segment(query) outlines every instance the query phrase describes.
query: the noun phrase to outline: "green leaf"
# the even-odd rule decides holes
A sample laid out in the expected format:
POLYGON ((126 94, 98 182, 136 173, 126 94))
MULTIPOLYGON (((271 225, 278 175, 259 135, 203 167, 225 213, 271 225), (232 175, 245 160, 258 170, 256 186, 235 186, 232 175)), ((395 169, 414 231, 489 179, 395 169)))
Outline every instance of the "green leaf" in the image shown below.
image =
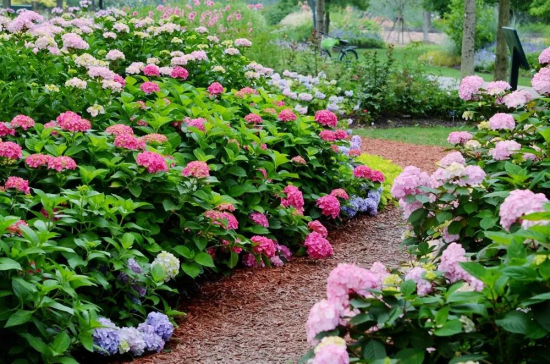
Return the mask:
POLYGON ((93 352, 93 341, 91 332, 83 332, 79 334, 78 339, 85 349, 91 352, 93 352))
POLYGON ((183 271, 192 278, 196 278, 202 271, 202 267, 194 263, 186 264, 188 263, 182 263, 182 265, 181 266, 183 271))
POLYGON ((486 280, 489 275, 490 277, 490 271, 482 265, 476 262, 461 262, 463 263, 459 263, 461 267, 469 273, 476 278, 477 278, 482 281, 486 280))
POLYGON ((546 292, 548 293, 545 293, 533 296, 530 298, 522 302, 520 306, 525 307, 542 302, 548 300, 550 300, 550 292, 546 292))
POLYGON ((487 218, 483 218, 480 222, 480 227, 484 229, 485 230, 487 230, 495 226, 498 219, 497 217, 485 217, 487 218))
POLYGON ((462 332, 462 323, 457 319, 453 320, 451 320, 446 322, 441 328, 438 328, 434 330, 434 334, 437 336, 451 336, 456 334, 462 332))
POLYGON ((406 297, 410 296, 414 291, 416 288, 416 283, 412 280, 407 280, 401 284, 401 293, 406 297))
POLYGON ((177 209, 177 205, 172 201, 168 199, 166 199, 162 201, 163 206, 166 212, 167 211, 174 211, 177 209))
POLYGON ((233 268, 237 265, 238 261, 238 255, 236 252, 232 251, 231 250, 230 257, 230 258, 227 264, 227 265, 229 268, 233 268))
POLYGON ((174 251, 181 256, 182 256, 188 259, 192 259, 194 256, 194 254, 190 249, 183 245, 180 245, 173 248, 174 251))
POLYGON ((139 185, 133 184, 128 186, 129 191, 131 192, 134 197, 138 197, 141 195, 142 189, 139 185))
POLYGON ((211 256, 210 255, 210 254, 203 252, 201 252, 196 255, 194 259, 198 264, 209 267, 215 267, 215 265, 211 256))
POLYGON ((70 344, 70 340, 69 336, 66 331, 62 331, 57 335, 56 336, 52 344, 51 343, 51 348, 56 352, 60 354, 62 354, 69 348, 70 344))
POLYGON ((406 349, 402 350, 396 354, 395 358, 399 359, 399 364, 421 364, 424 362, 425 350, 414 349, 410 348, 412 349, 406 349))
POLYGON ((375 340, 370 340, 363 348, 362 354, 364 359, 369 360, 371 360, 384 359, 387 355, 383 344, 375 340))
POLYGON ((23 324, 27 322, 32 318, 33 312, 31 311, 21 310, 17 310, 14 314, 10 316, 5 326, 5 328, 16 326, 23 324))
POLYGON ((247 177, 247 173, 246 172, 242 167, 237 166, 233 166, 226 170, 227 173, 240 177, 247 177))
POLYGON ((537 273, 534 269, 527 267, 509 266, 503 269, 503 274, 513 279, 520 281, 533 281, 537 279, 537 273))
POLYGON ((16 261, 12 259, 8 258, 0 258, 0 271, 11 270, 15 269, 16 270, 22 270, 22 268, 20 264, 16 261))
POLYGON ((504 318, 496 320, 496 324, 503 328, 505 330, 509 332, 521 334, 526 334, 526 330, 529 322, 529 318, 527 314, 521 311, 509 311, 504 318))

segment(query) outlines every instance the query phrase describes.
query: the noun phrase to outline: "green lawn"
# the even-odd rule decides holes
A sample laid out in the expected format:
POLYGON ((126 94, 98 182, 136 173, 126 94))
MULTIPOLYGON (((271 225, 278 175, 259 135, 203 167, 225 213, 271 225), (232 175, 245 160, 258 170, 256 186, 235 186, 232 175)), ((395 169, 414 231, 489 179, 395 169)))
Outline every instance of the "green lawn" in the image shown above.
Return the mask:
POLYGON ((465 127, 449 127, 438 126, 434 127, 403 127, 383 129, 367 128, 358 129, 354 130, 354 134, 371 138, 393 140, 412 144, 423 145, 432 145, 436 146, 449 147, 451 146, 446 140, 450 132, 460 130, 468 130, 471 128, 465 127))

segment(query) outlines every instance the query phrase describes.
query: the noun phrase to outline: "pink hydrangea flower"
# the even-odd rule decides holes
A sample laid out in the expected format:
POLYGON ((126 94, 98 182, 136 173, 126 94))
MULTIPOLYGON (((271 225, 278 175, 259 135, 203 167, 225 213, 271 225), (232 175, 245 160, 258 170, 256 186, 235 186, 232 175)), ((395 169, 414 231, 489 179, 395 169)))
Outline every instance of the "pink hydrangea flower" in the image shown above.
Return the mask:
POLYGON ((187 165, 182 172, 183 177, 205 178, 210 176, 210 172, 208 164, 204 162, 200 161, 193 161, 187 164, 187 165))
POLYGON ((170 75, 173 78, 180 78, 184 80, 188 79, 189 73, 185 68, 179 66, 175 66, 170 75))
POLYGON ((550 64, 550 48, 545 48, 540 54, 538 59, 540 64, 542 65, 546 65, 550 64))
POLYGON ((326 331, 330 331, 338 327, 340 320, 340 310, 337 304, 324 299, 315 304, 311 309, 307 321, 306 326, 307 340, 309 344, 314 345, 319 341, 314 338, 320 333, 326 331))
POLYGON ((204 214, 210 221, 214 225, 219 226, 227 230, 233 230, 238 229, 239 224, 237 220, 234 215, 226 211, 208 210, 204 214))
MULTIPOLYGON (((247 254, 244 254, 242 261, 245 266, 257 268, 259 267, 258 263, 255 258, 253 254, 249 253, 245 253, 247 254)), ((261 260, 260 259, 261 267, 265 267, 265 263, 261 260)))
POLYGON ((262 213, 258 212, 254 212, 250 214, 249 217, 255 224, 266 227, 267 228, 269 227, 269 223, 267 217, 262 213))
POLYGON ((445 278, 451 283, 453 283, 462 280, 469 284, 475 291, 481 291, 484 287, 483 283, 468 273, 461 267, 459 263, 469 261, 465 256, 465 249, 459 244, 455 243, 451 243, 445 250, 441 256, 441 260, 438 266, 438 270, 445 273, 445 278))
POLYGON ((34 155, 29 155, 25 160, 25 162, 28 166, 32 168, 36 168, 44 166, 47 166, 50 158, 51 158, 51 156, 42 154, 32 154, 34 155))
POLYGON ((283 122, 287 122, 296 120, 297 118, 296 114, 290 109, 283 109, 278 115, 278 119, 283 122))
POLYGON ((134 133, 133 129, 129 126, 122 124, 117 124, 107 127, 106 130, 105 130, 107 134, 113 134, 119 136, 117 135, 128 134, 133 135, 134 133))
POLYGON ((124 60, 125 58, 125 57, 124 53, 119 50, 114 49, 116 50, 111 50, 106 54, 105 59, 108 60, 116 61, 117 60, 124 60))
POLYGON ((484 81, 481 77, 477 76, 468 76, 463 79, 459 87, 459 97, 465 101, 469 101, 473 99, 479 92, 479 90, 484 86, 484 81))
POLYGON ((350 362, 349 354, 348 354, 346 346, 334 344, 327 344, 329 345, 324 345, 317 350, 311 364, 349 364, 350 362))
POLYGON ((286 194, 286 198, 281 198, 281 203, 284 207, 288 207, 292 206, 298 210, 303 212, 304 202, 303 196, 301 191, 297 187, 289 185, 290 186, 286 186, 283 192, 286 194))
POLYGON ((466 165, 466 162, 464 158, 460 152, 455 151, 448 154, 440 160, 439 165, 443 168, 450 166, 452 163, 456 163, 464 165, 466 165))
POLYGON ((89 120, 83 118, 79 115, 71 111, 68 111, 61 114, 56 118, 57 124, 61 129, 74 132, 84 132, 91 129, 91 124, 89 120))
POLYGON ((27 116, 23 115, 17 115, 12 119, 10 124, 12 128, 21 128, 24 130, 26 130, 32 127, 34 127, 35 123, 35 121, 31 118, 27 116))
POLYGON ((276 245, 273 240, 263 236, 256 235, 250 239, 254 246, 253 251, 258 254, 263 254, 269 257, 273 257, 275 254, 276 245))
POLYGON ((328 232, 324 225, 320 222, 316 220, 315 221, 309 222, 308 225, 309 230, 310 230, 319 234, 324 238, 325 238, 328 236, 328 232))
POLYGON ((324 130, 320 132, 319 136, 324 140, 329 142, 333 142, 337 140, 336 134, 332 131, 328 130, 324 130))
POLYGON ((511 89, 511 87, 509 83, 505 81, 494 81, 488 83, 485 88, 487 92, 487 94, 495 96, 504 94, 506 91, 511 89))
POLYGON ((331 271, 327 280, 327 298, 331 301, 337 303, 340 309, 344 309, 349 307, 349 296, 352 292, 362 296, 366 296, 370 295, 369 289, 381 288, 380 283, 380 278, 374 273, 369 270, 362 268, 352 264, 340 264, 331 271))
POLYGON ((199 118, 193 119, 186 118, 184 121, 187 125, 189 127, 193 127, 198 129, 202 131, 205 131, 205 124, 207 121, 207 120, 203 118, 199 118))
POLYGON ((427 271, 423 268, 419 267, 415 267, 408 272, 405 276, 405 280, 413 280, 416 284, 417 292, 418 296, 422 297, 428 295, 432 290, 432 284, 428 280, 424 279, 424 275, 427 271))
MULTIPOLYGON (((523 216, 533 213, 544 211, 544 206, 548 201, 545 195, 541 193, 536 194, 529 190, 515 190, 510 192, 510 194, 501 205, 499 214, 500 218, 500 224, 505 230, 509 230, 511 226, 523 216)), ((521 223, 522 227, 527 228, 541 221, 535 221, 523 220, 521 223)))
POLYGON ((117 74, 115 74, 114 77, 114 81, 118 83, 123 87, 124 87, 126 83, 125 78, 117 74))
POLYGON ((148 169, 148 173, 168 172, 168 167, 164 158, 160 154, 150 151, 146 151, 139 154, 138 155, 136 160, 137 164, 148 169))
POLYGON ((339 129, 335 131, 335 135, 337 139, 343 139, 347 138, 348 135, 346 131, 341 129, 339 129))
POLYGON ((15 189, 26 194, 30 194, 30 192, 29 181, 19 177, 9 176, 11 177, 8 177, 4 187, 6 189, 15 189))
POLYGON ((159 85, 153 82, 144 82, 140 87, 140 88, 145 94, 149 94, 160 91, 160 89, 159 85))
POLYGON ((168 141, 168 139, 165 135, 156 133, 152 133, 146 135, 140 138, 146 143, 149 144, 149 143, 153 144, 154 143, 158 144, 162 144, 168 141))
POLYGON ((550 68, 546 67, 540 70, 537 74, 535 74, 532 80, 532 86, 535 91, 540 94, 545 96, 550 94, 550 68))
POLYGON ((472 134, 468 133, 470 132, 458 131, 460 132, 451 132, 448 137, 447 141, 452 144, 463 144, 473 138, 472 134))
POLYGON ((248 123, 258 124, 262 123, 262 119, 261 116, 253 113, 250 113, 244 117, 245 121, 250 122, 248 123))
POLYGON ((8 124, 4 122, 0 122, 0 137, 5 137, 10 135, 13 136, 15 135, 15 130, 11 128, 8 124))
POLYGON ((131 150, 144 150, 146 146, 145 140, 138 138, 131 134, 120 134, 115 137, 114 144, 117 147, 126 149, 131 150))
POLYGON ((307 249, 307 252, 310 257, 314 259, 322 259, 327 258, 333 255, 333 249, 329 241, 323 237, 320 233, 315 232, 311 232, 305 239, 304 245, 307 249))
POLYGON ((11 142, 4 142, 0 141, 0 157, 9 159, 14 160, 21 159, 22 157, 22 148, 18 144, 11 142))
POLYGON ((159 76, 160 74, 159 67, 153 64, 149 64, 143 68, 142 71, 146 76, 159 76))
POLYGON ((332 111, 326 110, 318 110, 315 115, 314 120, 320 124, 323 125, 331 127, 336 127, 338 122, 337 117, 332 111))
POLYGON ((28 225, 24 220, 20 220, 15 223, 7 228, 6 230, 10 233, 14 235, 17 235, 22 236, 21 226, 28 226, 28 225))
POLYGON ((515 128, 515 121, 512 115, 503 113, 498 113, 494 115, 489 119, 489 125, 490 129, 495 130, 511 130, 515 128))
POLYGON ((235 207, 233 204, 229 203, 222 203, 217 206, 216 207, 217 210, 222 211, 228 211, 233 212, 235 211, 235 207))
POLYGON ((214 96, 222 94, 224 90, 223 91, 223 86, 218 82, 214 82, 207 88, 207 92, 208 91, 210 95, 214 96))
POLYGON ((332 216, 332 218, 336 219, 340 212, 340 205, 339 201, 336 197, 329 195, 321 197, 317 200, 316 205, 322 210, 322 214, 326 216, 332 216))
POLYGON ((349 197, 347 193, 344 189, 339 188, 337 189, 333 189, 335 190, 331 191, 330 195, 335 197, 345 199, 343 200, 348 200, 349 198, 349 197))
POLYGON ((528 91, 524 90, 518 90, 506 95, 502 99, 502 103, 509 108, 514 109, 519 108, 524 106, 533 99, 532 95, 528 91))
POLYGON ((302 157, 300 156, 296 156, 292 158, 291 161, 297 164, 306 165, 307 163, 305 159, 302 157))
POLYGON ((408 195, 416 195, 422 192, 419 188, 420 186, 429 187, 430 185, 430 177, 427 173, 422 171, 418 168, 413 166, 407 166, 403 171, 394 181, 391 191, 393 197, 399 199, 406 197, 408 195))
POLYGON ((494 160, 505 160, 509 159, 512 154, 517 150, 521 149, 521 145, 515 141, 511 140, 501 141, 496 144, 494 149, 489 150, 489 154, 492 156, 494 160))
POLYGON ((406 219, 415 211, 423 206, 423 204, 419 201, 414 201, 413 203, 409 203, 404 199, 400 199, 398 203, 403 212, 403 217, 406 219))
POLYGON ((56 171, 60 172, 64 170, 73 170, 77 168, 77 165, 75 161, 70 157, 66 156, 61 156, 57 157, 50 157, 48 160, 48 164, 47 168, 50 169, 56 170, 56 171))
POLYGON ((356 166, 353 173, 356 178, 363 178, 376 182, 383 182, 385 179, 384 175, 380 172, 378 171, 374 171, 368 167, 364 165, 356 166))
POLYGON ((471 165, 465 167, 464 172, 460 178, 457 183, 460 186, 472 186, 479 185, 485 180, 486 174, 484 170, 480 167, 475 165, 471 165))

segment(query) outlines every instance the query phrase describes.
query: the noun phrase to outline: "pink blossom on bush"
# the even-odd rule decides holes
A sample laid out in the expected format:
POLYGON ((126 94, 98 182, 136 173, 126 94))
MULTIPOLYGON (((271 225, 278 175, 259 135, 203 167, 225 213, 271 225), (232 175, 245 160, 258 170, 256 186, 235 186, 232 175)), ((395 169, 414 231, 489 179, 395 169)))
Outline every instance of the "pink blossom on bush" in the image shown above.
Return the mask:
POLYGON ((152 82, 144 82, 140 87, 141 90, 146 94, 150 94, 154 92, 158 92, 160 91, 160 87, 156 83, 152 82))
POLYGON ((469 101, 473 99, 478 94, 479 90, 483 87, 484 83, 483 77, 475 76, 466 76, 461 82, 459 89, 459 97, 465 101, 469 101))
POLYGON ((309 231, 310 230, 319 234, 324 238, 325 238, 328 236, 328 232, 324 225, 320 222, 317 220, 310 222, 308 224, 309 231))
POLYGON ((384 175, 380 172, 378 171, 374 171, 368 167, 364 165, 356 166, 353 173, 356 178, 364 178, 370 180, 374 182, 383 182, 385 179, 384 175))
POLYGON ((320 197, 315 204, 322 210, 322 214, 326 216, 330 216, 335 219, 337 218, 340 212, 340 205, 339 201, 336 197, 329 195, 320 197))
POLYGON ((484 170, 480 167, 475 165, 470 165, 465 168, 463 174, 459 180, 457 184, 460 186, 470 186, 479 185, 485 180, 486 174, 484 170))
POLYGON ((532 86, 535 91, 540 94, 544 96, 550 94, 550 68, 546 67, 541 69, 538 73, 535 74, 532 80, 532 86))
POLYGON ((294 207, 298 210, 303 212, 304 202, 303 196, 301 191, 297 187, 289 185, 290 186, 286 186, 283 192, 286 194, 286 198, 281 198, 281 204, 285 207, 290 207, 290 206, 294 207))
POLYGON ((349 364, 350 362, 349 354, 348 354, 346 346, 339 345, 335 344, 323 345, 318 351, 317 349, 311 364, 349 364))
MULTIPOLYGON (((242 261, 245 266, 252 267, 259 267, 257 262, 253 254, 249 253, 245 253, 247 254, 244 254, 242 261)), ((260 259, 261 265, 261 267, 264 267, 265 265, 263 261, 261 260, 260 259)))
POLYGON ((333 249, 329 241, 324 238, 320 233, 315 232, 311 232, 305 239, 304 245, 307 249, 307 252, 310 257, 316 259, 323 259, 329 257, 333 255, 333 249))
POLYGON ((466 164, 466 162, 464 158, 460 152, 455 151, 448 154, 440 160, 439 165, 443 168, 450 166, 452 163, 456 163, 464 165, 466 164))
POLYGON ((159 76, 160 74, 159 67, 153 64, 149 64, 143 68, 142 71, 146 76, 159 76))
POLYGON ((498 113, 494 115, 489 119, 489 125, 490 129, 495 130, 511 130, 515 128, 515 122, 513 116, 509 114, 502 113, 498 113))
POLYGON ((419 188, 421 186, 427 187, 430 186, 430 177, 427 173, 422 171, 418 168, 413 166, 407 166, 399 176, 395 178, 394 183, 391 190, 392 196, 399 199, 406 197, 408 195, 414 195, 418 194, 422 192, 419 188))
POLYGON ((336 134, 332 131, 328 130, 324 130, 320 132, 319 136, 324 140, 329 142, 333 142, 337 140, 336 134))
POLYGON ((339 129, 335 131, 336 140, 337 139, 343 139, 347 138, 348 135, 346 131, 341 129, 339 129))
POLYGON ((144 150, 146 146, 145 140, 138 138, 131 134, 120 134, 115 137, 114 144, 117 147, 126 149, 131 150, 144 150))
POLYGON ((200 161, 191 161, 193 162, 189 162, 182 172, 183 177, 205 178, 210 176, 210 172, 208 164, 204 162, 200 161))
POLYGON ((512 140, 505 141, 501 141, 497 143, 493 149, 489 150, 489 154, 493 157, 494 160, 505 160, 509 159, 512 154, 520 149, 521 149, 521 145, 517 142, 512 140))
POLYGON ((203 118, 189 119, 187 118, 183 121, 185 121, 188 127, 193 127, 198 129, 202 131, 205 131, 205 124, 207 120, 203 118))
POLYGON ((505 81, 494 81, 488 83, 485 88, 487 92, 487 94, 495 96, 504 94, 505 92, 506 91, 511 89, 511 87, 509 83, 505 81))
POLYGON ((24 130, 26 130, 32 127, 34 127, 35 123, 35 121, 31 118, 27 116, 23 115, 17 115, 12 119, 10 124, 12 128, 21 128, 24 130))
POLYGON ((314 116, 314 120, 320 124, 323 125, 331 127, 336 127, 338 122, 337 117, 332 111, 326 110, 318 110, 314 116))
POLYGON ((510 194, 501 205, 499 214, 500 218, 500 224, 505 230, 509 230, 512 225, 520 219, 522 227, 526 228, 541 222, 539 221, 533 221, 525 220, 521 221, 521 217, 532 213, 544 211, 544 206, 548 201, 545 195, 541 193, 536 194, 529 190, 515 190, 510 192, 510 194))
POLYGON ((253 113, 250 113, 244 117, 245 121, 250 122, 248 123, 258 124, 262 123, 262 119, 261 116, 253 113))
POLYGON ((18 144, 11 142, 4 142, 0 141, 0 157, 14 160, 22 158, 22 148, 18 144))
POLYGON ((448 137, 447 141, 452 144, 463 144, 473 138, 472 134, 468 132, 460 131, 462 132, 451 132, 448 137))
POLYGON ((291 161, 298 164, 305 165, 307 164, 306 160, 302 157, 300 156, 296 156, 292 158, 291 161))
POLYGON ((438 266, 438 270, 445 273, 445 278, 451 283, 453 283, 462 280, 469 284, 475 291, 481 291, 484 287, 483 283, 468 273, 461 267, 459 263, 469 261, 465 256, 465 249, 459 244, 455 243, 451 243, 445 250, 441 256, 441 260, 438 266))
POLYGON ((236 210, 234 205, 230 203, 222 203, 217 206, 216 207, 217 210, 222 211, 228 211, 233 212, 236 210))
POLYGON ((66 112, 62 113, 56 118, 57 124, 61 129, 74 132, 84 132, 91 129, 91 124, 89 120, 83 118, 79 115, 71 111, 66 112))
POLYGON ((227 230, 233 230, 237 229, 239 225, 237 220, 234 215, 225 211, 209 210, 204 213, 205 217, 209 218, 211 223, 215 225, 219 226, 227 230))
POLYGON ((105 59, 108 60, 116 61, 117 60, 124 60, 125 58, 125 57, 124 53, 119 50, 114 49, 116 50, 111 50, 106 54, 105 59))
POLYGON ((140 138, 147 144, 152 143, 160 144, 165 143, 169 140, 168 139, 165 135, 156 133, 152 133, 146 135, 140 138))
POLYGON ((369 270, 357 266, 352 264, 340 264, 331 271, 327 280, 327 298, 331 301, 337 303, 339 308, 344 309, 349 307, 349 296, 352 292, 362 296, 370 295, 369 289, 380 288, 379 280, 375 274, 369 270))
POLYGON ((290 109, 283 109, 278 115, 278 119, 283 122, 287 122, 296 120, 297 118, 297 117, 294 112, 290 109))
POLYGON ((247 39, 243 38, 239 38, 234 41, 235 46, 249 47, 252 46, 252 42, 247 39))
POLYGON ((184 80, 188 79, 189 73, 185 68, 178 66, 176 66, 171 72, 170 76, 173 78, 180 78, 184 80))
POLYGON ((314 345, 319 341, 314 338, 320 333, 326 331, 330 331, 338 327, 340 320, 340 310, 337 304, 328 300, 324 299, 315 304, 311 309, 307 321, 306 326, 307 340, 309 344, 314 345))
POLYGON ((416 209, 422 208, 423 204, 419 201, 414 201, 413 203, 409 203, 404 200, 406 199, 400 199, 398 203, 403 212, 403 216, 406 220, 416 209))
POLYGON ((415 267, 408 272, 405 276, 405 280, 413 280, 416 284, 417 292, 418 296, 422 297, 425 296, 432 291, 432 286, 430 282, 423 278, 423 277, 426 272, 424 268, 419 267, 415 267))
POLYGON ((50 157, 48 160, 48 164, 47 168, 50 169, 56 170, 56 171, 60 172, 64 170, 73 170, 77 168, 77 165, 75 161, 71 157, 65 156, 61 156, 57 157, 50 157))
POLYGON ((10 176, 5 183, 4 188, 7 189, 15 189, 26 194, 30 194, 30 192, 29 181, 19 177, 10 176))
POLYGON ((331 191, 330 195, 335 197, 345 199, 343 200, 348 200, 349 198, 349 197, 347 193, 344 189, 339 188, 337 189, 333 189, 335 190, 331 191))
POLYGON ((540 64, 543 65, 549 65, 550 63, 550 48, 545 48, 540 54, 538 59, 540 64))
POLYGON ((266 227, 267 228, 269 227, 269 223, 267 217, 263 214, 259 212, 254 212, 250 214, 249 217, 255 224, 266 227))
POLYGON ((133 129, 129 126, 122 124, 116 124, 110 126, 106 128, 105 132, 108 134, 120 135, 125 134, 130 134, 130 135, 134 134, 134 133, 133 129))
POLYGON ((8 124, 4 122, 0 122, 0 137, 10 136, 8 135, 14 136, 15 134, 15 130, 11 128, 8 124))
POLYGON ((213 82, 207 89, 207 90, 209 93, 209 94, 214 96, 217 95, 222 94, 224 90, 223 91, 223 86, 218 82, 213 82))
POLYGON ((34 168, 42 167, 47 165, 50 158, 52 158, 48 155, 40 154, 32 154, 34 155, 29 155, 25 160, 25 162, 29 167, 34 168))
POLYGON ((253 236, 250 240, 254 245, 253 251, 258 254, 264 254, 268 257, 273 257, 275 254, 275 249, 276 245, 275 245, 274 241, 266 237, 255 235, 257 236, 253 236))
POLYGON ((514 109, 522 107, 526 104, 532 100, 532 95, 528 91, 524 90, 518 90, 506 95, 502 99, 502 103, 506 105, 509 108, 514 109))
POLYGON ((23 220, 20 220, 15 223, 7 228, 6 230, 10 233, 15 235, 16 234, 20 236, 22 236, 21 228, 19 227, 23 226, 27 226, 28 228, 28 224, 23 220))
POLYGON ((160 154, 150 151, 146 151, 139 154, 136 159, 137 164, 148 169, 148 173, 168 172, 168 167, 164 158, 160 154))

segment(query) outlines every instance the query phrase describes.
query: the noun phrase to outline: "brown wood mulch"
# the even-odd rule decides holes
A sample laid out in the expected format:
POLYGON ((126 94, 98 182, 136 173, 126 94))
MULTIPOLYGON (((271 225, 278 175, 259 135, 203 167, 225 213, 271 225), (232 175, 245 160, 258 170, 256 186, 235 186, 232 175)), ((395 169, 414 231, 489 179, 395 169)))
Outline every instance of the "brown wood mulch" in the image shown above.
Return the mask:
MULTIPOLYGON (((179 321, 179 325, 165 352, 137 359, 138 363, 295 363, 309 348, 306 341, 305 324, 311 306, 326 295, 326 279, 330 271, 339 263, 354 263, 364 267, 370 267, 374 261, 380 261, 393 268, 407 258, 399 246, 404 226, 399 210, 391 205, 376 217, 360 216, 330 234, 329 239, 333 245, 335 254, 332 258, 320 261, 304 257, 294 258, 282 268, 238 269, 231 276, 203 285, 199 296, 184 304, 180 309, 186 312, 187 316, 179 321)), ((414 165, 430 171, 435 170, 434 163, 444 155, 442 148, 411 145, 397 142, 364 138, 363 151, 390 159, 401 166, 414 165)))

